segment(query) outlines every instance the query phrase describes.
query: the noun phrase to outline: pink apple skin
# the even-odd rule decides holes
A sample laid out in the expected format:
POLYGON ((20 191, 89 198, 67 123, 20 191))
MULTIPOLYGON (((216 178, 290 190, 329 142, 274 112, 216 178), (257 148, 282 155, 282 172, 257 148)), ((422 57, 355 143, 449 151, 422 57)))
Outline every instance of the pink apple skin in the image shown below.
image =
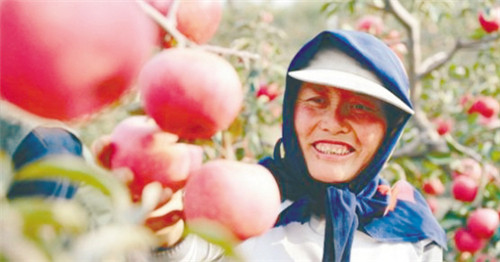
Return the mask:
POLYGON ((228 229, 238 238, 242 240, 262 234, 273 226, 279 213, 280 205, 280 196, 279 189, 275 180, 271 173, 261 165, 225 160, 215 160, 206 163, 189 177, 185 187, 184 210, 187 224, 205 219, 216 222, 228 229))
POLYGON ((478 251, 484 247, 485 242, 475 236, 466 229, 464 228, 460 228, 455 232, 454 239, 455 244, 457 248, 460 252, 467 252, 474 253, 478 251))
POLYGON ((370 15, 366 15, 359 19, 356 26, 357 30, 370 33, 376 35, 380 35, 382 32, 384 28, 384 24, 381 18, 377 16, 370 15))
MULTIPOLYGON (((222 1, 204 0, 192 0, 190 1, 180 1, 177 11, 176 17, 178 30, 189 39, 198 44, 205 44, 214 36, 220 24, 222 16, 222 1)), ((171 0, 147 0, 153 6, 159 10, 162 14, 166 15, 169 11, 171 5, 173 1, 171 0)), ((161 32, 165 32, 162 28, 161 32)))
POLYGON ((444 135, 450 132, 453 128, 453 121, 449 119, 441 118, 435 118, 433 122, 436 127, 436 131, 437 131, 439 135, 444 135))
POLYGON ((474 113, 478 113, 484 117, 489 118, 497 116, 500 111, 500 102, 496 99, 492 97, 488 96, 479 96, 479 97, 475 99, 475 101, 469 109, 468 112, 470 114, 474 113))
POLYGON ((445 188, 443 184, 440 179, 436 178, 432 178, 430 179, 425 181, 423 185, 423 191, 431 195, 440 195, 444 193, 445 192, 445 188))
POLYGON ((455 199, 456 199, 463 202, 472 202, 475 198, 477 194, 478 190, 478 183, 471 178, 466 176, 460 176, 455 179, 454 180, 452 186, 452 193, 455 199))
POLYGON ((111 169, 116 169, 125 167, 130 169, 135 176, 129 185, 134 201, 139 201, 144 186, 151 182, 158 181, 165 187, 170 188, 175 191, 183 187, 188 176, 193 169, 201 165, 203 151, 201 147, 193 145, 181 143, 177 143, 177 136, 164 132, 155 124, 153 120, 145 116, 136 116, 125 119, 116 126, 111 135, 111 144, 114 150, 110 157, 111 169))
POLYGON ((499 30, 500 26, 500 7, 496 7, 489 10, 489 14, 485 14, 484 10, 481 10, 478 15, 478 19, 482 28, 488 33, 491 33, 499 30))
POLYGON ((481 177, 482 173, 482 169, 480 164, 479 163, 479 162, 474 159, 470 158, 465 158, 460 161, 458 168, 452 171, 452 178, 454 179, 462 175, 467 176, 475 180, 475 181, 479 181, 481 177))
POLYGON ((467 227, 472 234, 479 238, 486 239, 491 238, 496 232, 500 223, 500 219, 498 213, 494 209, 486 208, 479 208, 470 214, 467 220, 467 227))
POLYGON ((176 134, 181 138, 188 139, 207 139, 211 137, 217 132, 228 128, 240 112, 243 100, 243 93, 239 77, 232 65, 222 58, 214 54, 195 49, 176 48, 162 51, 150 60, 144 67, 140 74, 138 82, 146 113, 153 118, 164 131, 176 134))
POLYGON ((0 92, 2 98, 33 114, 43 117, 67 121, 94 113, 118 99, 129 89, 136 78, 142 65, 151 56, 155 42, 155 24, 137 6, 133 1, 28 1, 4 0, 0 3, 1 18, 0 39, 4 40, 0 46, 1 59, 0 64, 1 85, 0 92))

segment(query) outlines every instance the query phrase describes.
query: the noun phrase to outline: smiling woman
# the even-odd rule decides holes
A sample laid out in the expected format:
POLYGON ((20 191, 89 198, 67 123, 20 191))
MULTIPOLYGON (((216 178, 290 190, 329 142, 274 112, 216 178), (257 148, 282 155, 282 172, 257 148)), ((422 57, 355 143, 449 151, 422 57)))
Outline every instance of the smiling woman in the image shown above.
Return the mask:
POLYGON ((295 128, 301 149, 304 155, 308 170, 311 176, 318 181, 330 183, 348 182, 354 178, 371 160, 380 145, 385 134, 386 122, 381 102, 368 96, 332 87, 322 86, 306 82, 302 84, 295 106, 295 128))
MULTIPOLYGON (((282 198, 282 209, 275 226, 264 234, 247 240, 236 248, 245 261, 430 261, 442 261, 442 249, 446 247, 446 235, 434 217, 421 194, 405 181, 397 182, 392 192, 388 183, 379 174, 392 153, 407 122, 413 113, 409 97, 409 84, 405 71, 397 57, 384 43, 369 34, 351 31, 324 31, 303 46, 291 61, 287 75, 283 107, 283 136, 276 144, 273 156, 262 159, 260 163, 271 171, 279 185, 282 198)), ((202 241, 189 237, 173 248, 165 251, 166 256, 194 260, 218 260, 221 254, 202 241)))

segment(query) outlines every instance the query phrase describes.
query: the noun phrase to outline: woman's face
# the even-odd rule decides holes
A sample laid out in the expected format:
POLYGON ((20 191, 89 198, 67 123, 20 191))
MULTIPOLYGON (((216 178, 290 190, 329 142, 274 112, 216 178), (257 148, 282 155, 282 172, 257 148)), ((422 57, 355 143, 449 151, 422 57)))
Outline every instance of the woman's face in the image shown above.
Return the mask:
POLYGON ((326 86, 309 83, 302 83, 295 106, 294 122, 299 144, 304 156, 310 175, 318 181, 330 183, 339 183, 351 181, 371 160, 384 138, 387 123, 384 114, 381 102, 374 98, 353 92, 326 86))

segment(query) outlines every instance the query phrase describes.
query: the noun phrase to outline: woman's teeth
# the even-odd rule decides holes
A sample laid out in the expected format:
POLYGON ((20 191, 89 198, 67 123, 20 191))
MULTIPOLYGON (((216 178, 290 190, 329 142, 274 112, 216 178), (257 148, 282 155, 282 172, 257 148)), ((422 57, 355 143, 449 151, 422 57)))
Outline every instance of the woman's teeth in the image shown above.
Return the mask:
POLYGON ((325 143, 321 143, 319 144, 315 144, 314 146, 319 152, 327 154, 336 155, 345 155, 351 152, 348 148, 347 146, 336 144, 325 143))

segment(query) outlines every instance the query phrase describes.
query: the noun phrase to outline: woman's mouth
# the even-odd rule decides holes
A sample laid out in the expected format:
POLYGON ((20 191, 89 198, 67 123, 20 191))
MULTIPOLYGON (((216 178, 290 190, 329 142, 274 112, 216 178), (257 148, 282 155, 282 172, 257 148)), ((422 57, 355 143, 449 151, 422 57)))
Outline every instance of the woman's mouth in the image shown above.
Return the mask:
POLYGON ((321 142, 316 142, 312 144, 315 149, 320 153, 330 155, 335 155, 342 156, 347 155, 355 151, 353 147, 347 144, 338 142, 323 142, 319 141, 321 142))

